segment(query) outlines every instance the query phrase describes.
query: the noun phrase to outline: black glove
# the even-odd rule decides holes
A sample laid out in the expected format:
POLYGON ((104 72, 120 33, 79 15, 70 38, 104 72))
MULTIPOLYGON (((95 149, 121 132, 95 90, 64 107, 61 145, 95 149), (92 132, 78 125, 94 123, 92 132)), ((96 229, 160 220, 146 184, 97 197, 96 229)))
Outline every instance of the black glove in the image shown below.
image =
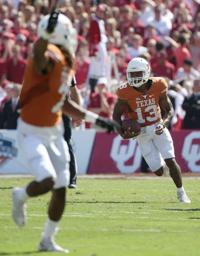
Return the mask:
POLYGON ((54 30, 57 24, 58 18, 60 12, 55 10, 56 11, 51 12, 48 22, 48 24, 46 30, 49 34, 50 33, 54 32, 54 30))
POLYGON ((71 87, 75 87, 77 84, 75 76, 74 75, 71 81, 71 87))
POLYGON ((98 126, 99 126, 106 129, 109 133, 115 131, 115 128, 117 128, 118 124, 115 122, 109 119, 101 117, 98 117, 96 120, 95 124, 98 126))

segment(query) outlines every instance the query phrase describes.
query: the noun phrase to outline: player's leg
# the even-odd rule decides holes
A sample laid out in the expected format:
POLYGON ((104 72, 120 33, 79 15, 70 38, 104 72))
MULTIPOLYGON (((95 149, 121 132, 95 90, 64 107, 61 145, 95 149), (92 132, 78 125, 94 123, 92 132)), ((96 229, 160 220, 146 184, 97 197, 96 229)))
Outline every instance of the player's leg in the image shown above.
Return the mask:
POLYGON ((169 171, 170 175, 174 182, 177 188, 181 188, 182 186, 182 179, 180 167, 177 163, 175 159, 176 158, 168 158, 170 159, 165 159, 165 162, 167 166, 169 169, 169 171))
POLYGON ((144 158, 142 156, 141 165, 141 172, 146 173, 150 172, 150 169, 144 158))
POLYGON ((146 162, 152 171, 158 176, 162 176, 164 172, 163 170, 164 162, 161 156, 161 155, 156 147, 153 142, 152 137, 151 135, 139 135, 137 138, 138 144, 140 148, 142 154, 146 162))
POLYGON ((52 190, 54 184, 54 180, 53 177, 48 177, 43 180, 39 182, 37 181, 33 181, 28 184, 26 188, 26 192, 29 197, 35 197, 46 193, 52 190))
POLYGON ((71 188, 76 188, 77 174, 77 165, 75 156, 71 142, 72 141, 68 141, 68 145, 70 157, 69 169, 70 173, 70 182, 68 187, 71 188))
MULTIPOLYGON (((168 152, 167 150, 168 154, 165 153, 166 148, 165 147, 169 138, 166 139, 164 135, 159 135, 157 141, 155 138, 154 140, 150 139, 148 141, 148 136, 138 136, 138 143, 140 147, 142 153, 147 163, 157 176, 162 176, 164 171, 163 168, 164 162, 163 164, 163 159, 159 151, 161 151, 164 156, 171 155, 173 155, 173 148, 169 147, 168 152), (161 138, 164 137, 164 139, 161 138), (162 149, 165 148, 165 150, 162 149), (159 139, 159 144, 158 142, 159 139)), ((182 181, 180 173, 180 169, 177 164, 174 158, 170 158, 172 159, 165 159, 165 161, 167 165, 170 170, 170 174, 175 183, 177 187, 177 195, 180 202, 189 203, 190 201, 186 194, 182 185, 182 181)))
POLYGON ((173 142, 172 138, 167 128, 166 127, 161 135, 155 135, 154 138, 154 142, 156 146, 159 150, 169 170, 170 175, 175 184, 177 188, 177 196, 180 202, 189 203, 190 203, 190 199, 187 196, 184 189, 182 182, 181 170, 175 159, 175 156, 173 142))
POLYGON ((165 159, 166 165, 168 166, 170 175, 172 178, 177 188, 177 197, 180 202, 187 203, 191 203, 191 201, 188 197, 186 193, 182 184, 182 179, 180 166, 177 163, 175 159, 176 158, 168 158, 170 159, 165 159))
POLYGON ((52 192, 51 200, 50 201, 48 211, 48 218, 45 224, 44 228, 38 248, 39 251, 48 251, 63 252, 67 253, 70 252, 66 249, 65 249, 60 246, 54 241, 54 237, 57 231, 59 223, 63 214, 65 208, 66 200, 66 189, 67 188, 63 187, 62 188, 54 189, 52 192))
POLYGON ((56 177, 56 173, 53 166, 51 162, 46 148, 40 139, 36 136, 23 136, 23 140, 21 142, 20 146, 23 150, 24 156, 28 162, 31 173, 35 178, 35 180, 29 183, 26 187, 18 188, 14 188, 12 193, 13 201, 13 211, 12 215, 15 222, 18 226, 23 226, 26 221, 26 200, 30 197, 35 197, 46 193, 52 189, 54 184, 54 181, 56 177))
POLYGON ((48 209, 48 215, 51 220, 55 221, 59 221, 61 218, 63 214, 65 208, 66 198, 66 189, 65 187, 61 187, 63 188, 53 189, 51 198, 48 209))
POLYGON ((154 174, 158 176, 163 176, 164 172, 164 170, 163 166, 158 169, 159 170, 154 171, 154 174))
POLYGON ((54 186, 48 210, 48 218, 45 225, 41 238, 39 245, 39 251, 51 251, 68 252, 68 250, 63 248, 56 244, 54 240, 54 236, 63 214, 65 208, 66 202, 66 188, 69 183, 69 157, 68 148, 66 143, 63 138, 64 137, 59 137, 48 151, 52 162, 56 170, 57 176, 54 186), (60 153, 60 156, 57 155, 56 151, 60 153))
POLYGON ((71 120, 68 116, 64 115, 63 115, 64 131, 64 138, 68 145, 70 157, 69 172, 70 170, 70 182, 68 187, 71 188, 76 188, 77 172, 77 167, 76 160, 73 149, 71 142, 72 130, 71 126, 72 128, 71 120))

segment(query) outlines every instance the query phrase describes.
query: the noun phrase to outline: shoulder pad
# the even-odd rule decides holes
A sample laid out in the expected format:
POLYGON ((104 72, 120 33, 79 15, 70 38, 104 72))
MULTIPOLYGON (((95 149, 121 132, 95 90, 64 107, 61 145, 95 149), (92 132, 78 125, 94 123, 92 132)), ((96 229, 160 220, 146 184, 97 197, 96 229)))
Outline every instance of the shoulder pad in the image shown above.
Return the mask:
POLYGON ((124 82, 120 84, 117 89, 123 89, 128 87, 128 82, 124 82))
POLYGON ((154 83, 157 82, 163 82, 164 81, 165 82, 166 81, 165 78, 161 77, 152 77, 150 78, 154 83))

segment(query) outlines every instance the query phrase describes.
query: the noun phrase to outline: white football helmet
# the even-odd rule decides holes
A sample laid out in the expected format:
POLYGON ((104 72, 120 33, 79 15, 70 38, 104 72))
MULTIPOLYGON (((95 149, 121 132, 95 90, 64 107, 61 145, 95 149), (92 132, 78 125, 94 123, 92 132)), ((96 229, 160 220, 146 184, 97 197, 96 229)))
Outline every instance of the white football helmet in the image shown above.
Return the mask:
POLYGON ((135 57, 137 58, 134 58, 128 63, 126 71, 126 74, 128 82, 131 86, 138 88, 148 81, 149 77, 150 77, 151 69, 149 64, 145 59, 140 57, 135 57), (133 72, 142 72, 142 76, 140 77, 133 77, 131 73, 135 73, 133 72))
MULTIPOLYGON (((76 31, 73 27, 71 22, 70 19, 63 14, 60 13, 58 17, 58 19, 57 24, 53 33, 52 34, 48 34, 48 41, 53 44, 58 45, 60 45, 67 49, 71 50, 73 54, 75 52, 77 45, 77 36, 76 31)), ((47 34, 46 30, 48 23, 48 22, 50 15, 45 15, 47 16, 43 16, 40 21, 38 27, 38 36, 41 37, 45 38, 47 34)))

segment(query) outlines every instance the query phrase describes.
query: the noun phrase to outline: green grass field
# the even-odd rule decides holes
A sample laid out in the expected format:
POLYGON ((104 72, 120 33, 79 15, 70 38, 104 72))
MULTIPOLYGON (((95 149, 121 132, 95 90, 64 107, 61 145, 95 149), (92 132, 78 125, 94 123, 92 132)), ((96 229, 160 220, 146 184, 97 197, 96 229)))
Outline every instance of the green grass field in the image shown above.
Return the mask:
MULTIPOLYGON (((184 178, 184 185, 187 192, 192 201, 191 205, 185 205, 177 202, 176 195, 176 189, 170 178, 133 178, 123 179, 102 179, 80 178, 78 182, 78 189, 74 190, 69 190, 68 197, 68 202, 64 216, 60 225, 60 230, 56 237, 56 241, 61 245, 69 249, 71 256, 196 256, 200 255, 200 180, 197 178, 184 178)), ((15 226, 11 218, 11 190, 13 186, 20 186, 27 183, 28 179, 20 178, 0 178, 0 255, 39 255, 36 250, 42 228, 46 218, 46 212, 49 196, 48 195, 35 199, 28 200, 28 222, 26 226, 20 229, 15 226)), ((42 256, 49 255, 60 255, 57 253, 41 253, 42 256)))

